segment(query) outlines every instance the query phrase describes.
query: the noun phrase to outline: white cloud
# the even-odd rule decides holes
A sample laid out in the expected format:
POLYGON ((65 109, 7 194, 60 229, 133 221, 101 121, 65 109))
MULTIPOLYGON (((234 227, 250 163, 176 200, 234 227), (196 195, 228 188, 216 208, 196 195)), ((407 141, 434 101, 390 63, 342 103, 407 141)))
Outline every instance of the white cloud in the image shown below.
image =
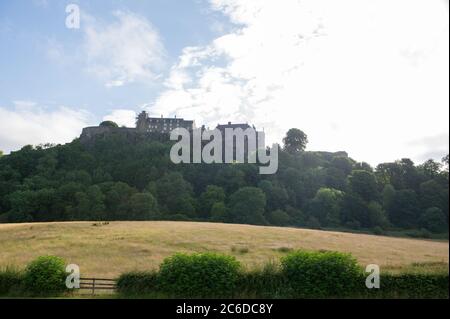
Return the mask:
MULTIPOLYGON (((165 83, 167 88, 149 109, 154 114, 175 114, 214 126, 219 121, 248 121, 265 130, 271 141, 280 141, 284 133, 291 127, 302 128, 310 137, 309 149, 322 150, 347 150, 355 159, 368 161, 373 164, 403 157, 423 158, 424 146, 409 142, 428 136, 448 135, 448 6, 443 1, 413 0, 386 1, 352 0, 342 1, 286 0, 281 3, 269 0, 211 0, 212 9, 223 11, 235 25, 234 31, 219 37, 205 47, 186 47, 165 83)), ((448 143, 438 148, 448 152, 448 143)))
POLYGON ((112 121, 116 123, 120 126, 133 127, 135 127, 136 117, 136 112, 132 110, 124 109, 117 109, 112 111, 112 113, 108 115, 103 118, 104 121, 112 121))
POLYGON ((143 17, 130 12, 117 11, 113 13, 117 21, 109 24, 102 23, 85 13, 83 15, 85 38, 84 48, 88 61, 87 70, 103 81, 107 87, 113 87, 122 86, 129 83, 145 81, 153 81, 160 76, 158 73, 164 63, 165 50, 159 35, 150 22, 143 17))
POLYGON ((76 110, 66 107, 61 107, 51 110, 36 106, 36 103, 29 101, 15 101, 16 108, 10 109, 0 107, 0 144, 0 150, 8 153, 29 144, 36 145, 46 143, 64 143, 69 142, 80 135, 82 128, 88 126, 90 119, 90 115, 85 111, 76 110))

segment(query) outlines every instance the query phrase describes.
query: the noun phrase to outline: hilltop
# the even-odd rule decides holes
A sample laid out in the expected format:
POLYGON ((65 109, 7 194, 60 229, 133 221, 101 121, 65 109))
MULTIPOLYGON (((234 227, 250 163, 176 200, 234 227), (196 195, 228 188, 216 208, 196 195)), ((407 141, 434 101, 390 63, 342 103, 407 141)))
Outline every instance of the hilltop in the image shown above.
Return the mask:
MULTIPOLYGON (((153 138, 150 132, 130 141, 128 134, 115 134, 106 132, 86 145, 78 139, 64 145, 26 146, 19 151, 0 157, 0 222, 38 222, 92 220, 188 220, 261 225, 305 227, 315 229, 344 229, 369 231, 378 234, 401 232, 408 236, 445 238, 448 234, 449 189, 448 166, 431 160, 418 165, 407 159, 371 167, 368 163, 355 161, 344 152, 306 152, 307 136, 301 130, 291 129, 286 135, 284 148, 279 150, 278 171, 271 175, 259 175, 257 164, 173 164, 168 156, 173 142, 163 138, 153 138)), ((449 164, 447 156, 443 164, 449 164)))

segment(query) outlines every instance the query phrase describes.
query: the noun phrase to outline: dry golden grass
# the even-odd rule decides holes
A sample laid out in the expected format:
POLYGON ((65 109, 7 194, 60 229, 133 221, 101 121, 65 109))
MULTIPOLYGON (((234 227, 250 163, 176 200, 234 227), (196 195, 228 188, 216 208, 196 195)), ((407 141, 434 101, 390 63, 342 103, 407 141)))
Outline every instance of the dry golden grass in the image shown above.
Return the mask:
POLYGON ((449 249, 448 241, 444 242, 334 232, 289 228, 263 227, 243 225, 179 222, 112 222, 108 225, 94 226, 92 222, 17 224, 0 224, 0 268, 9 265, 22 267, 37 256, 49 254, 63 257, 67 262, 79 264, 83 276, 114 277, 126 271, 156 269, 164 258, 176 252, 220 252, 234 255, 248 267, 254 267, 270 260, 276 260, 291 249, 332 250, 352 253, 362 265, 373 263, 394 271, 420 268, 448 271, 449 249))

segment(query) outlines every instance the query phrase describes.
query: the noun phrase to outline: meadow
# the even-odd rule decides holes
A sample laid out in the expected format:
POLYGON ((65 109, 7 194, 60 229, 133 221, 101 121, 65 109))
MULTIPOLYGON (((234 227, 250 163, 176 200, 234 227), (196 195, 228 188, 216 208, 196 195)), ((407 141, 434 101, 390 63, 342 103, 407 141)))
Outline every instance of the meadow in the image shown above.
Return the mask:
POLYGON ((91 276, 112 278, 129 271, 157 269, 164 258, 178 252, 217 252, 233 255, 249 269, 274 260, 295 249, 318 250, 328 250, 352 253, 361 265, 376 264, 380 265, 382 271, 397 272, 448 272, 449 248, 449 241, 424 240, 304 229, 254 226, 246 225, 186 222, 164 222, 148 221, 146 222, 113 222, 107 223, 83 222, 0 224, 0 269, 9 266, 22 267, 35 258, 42 255, 55 255, 63 257, 67 263, 79 264, 82 276, 91 276))

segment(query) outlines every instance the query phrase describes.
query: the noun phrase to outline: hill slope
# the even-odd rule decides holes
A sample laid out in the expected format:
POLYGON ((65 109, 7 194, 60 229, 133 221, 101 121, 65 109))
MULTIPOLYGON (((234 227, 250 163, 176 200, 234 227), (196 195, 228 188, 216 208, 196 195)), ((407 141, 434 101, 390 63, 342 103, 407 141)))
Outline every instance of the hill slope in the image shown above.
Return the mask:
POLYGON ((378 264, 384 269, 398 270, 408 268, 413 263, 425 264, 427 268, 448 269, 449 249, 448 242, 441 242, 334 232, 289 228, 266 227, 243 225, 178 222, 112 222, 107 225, 96 226, 91 222, 59 223, 0 224, 0 267, 8 265, 22 266, 39 255, 51 254, 64 257, 67 262, 78 264, 84 276, 115 276, 125 271, 136 270, 146 270, 157 267, 164 258, 176 252, 194 252, 215 251, 234 255, 245 264, 250 267, 278 258, 283 255, 285 248, 318 250, 323 249, 351 252, 363 266, 372 263, 378 264))

